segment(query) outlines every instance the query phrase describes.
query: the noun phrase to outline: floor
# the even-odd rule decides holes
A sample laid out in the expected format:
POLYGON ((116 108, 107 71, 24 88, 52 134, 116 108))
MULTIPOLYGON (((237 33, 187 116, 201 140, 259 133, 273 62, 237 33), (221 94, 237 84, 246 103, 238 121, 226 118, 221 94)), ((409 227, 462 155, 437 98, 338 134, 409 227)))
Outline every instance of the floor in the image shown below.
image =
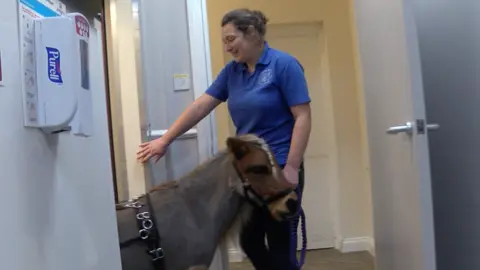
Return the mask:
MULTIPOLYGON (((332 249, 309 251, 306 259, 306 263, 302 270, 374 270, 374 264, 373 257, 367 252, 362 252, 350 253, 344 254, 332 249)), ((230 270, 254 270, 254 269, 249 262, 244 262, 240 263, 230 263, 230 270)))

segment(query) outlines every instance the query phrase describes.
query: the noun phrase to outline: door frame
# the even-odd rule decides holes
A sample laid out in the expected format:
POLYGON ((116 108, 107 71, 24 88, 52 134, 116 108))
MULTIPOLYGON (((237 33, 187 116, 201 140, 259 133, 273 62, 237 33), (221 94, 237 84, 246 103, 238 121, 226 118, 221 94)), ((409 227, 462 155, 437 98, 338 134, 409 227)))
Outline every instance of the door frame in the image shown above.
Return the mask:
POLYGON ((103 63, 105 91, 106 100, 107 118, 109 141, 110 154, 112 175, 113 188, 115 203, 119 203, 118 193, 117 174, 116 165, 115 148, 113 136, 113 129, 111 102, 110 85, 108 56, 107 35, 106 19, 105 6, 105 0, 101 0, 101 11, 96 18, 100 24, 97 30, 101 32, 101 45, 103 58, 102 59, 103 63))
MULTIPOLYGON (((139 126, 140 130, 134 130, 128 131, 124 130, 123 108, 117 108, 109 107, 109 113, 117 116, 112 118, 111 140, 113 144, 112 152, 114 156, 116 181, 115 180, 117 200, 124 200, 145 190, 147 182, 148 174, 143 166, 139 165, 128 157, 134 157, 136 149, 128 149, 126 141, 130 144, 141 143, 144 136, 148 131, 143 110, 137 102, 130 102, 129 110, 133 110, 138 116, 127 126, 139 126), (135 137, 127 140, 125 132, 135 137), (118 141, 114 140, 114 134, 120 134, 118 141), (131 177, 133 173, 142 177, 131 177), (145 177, 145 181, 138 180, 145 177)), ((105 58, 108 86, 114 86, 116 90, 107 94, 111 105, 117 103, 122 99, 122 88, 125 84, 130 93, 133 89, 140 93, 137 75, 135 71, 137 67, 131 64, 134 60, 134 54, 130 53, 132 44, 128 33, 129 29, 120 32, 116 30, 118 22, 118 12, 127 12, 123 9, 132 5, 117 0, 103 0, 103 24, 105 39, 105 58), (121 36, 128 39, 129 48, 117 48, 121 36), (127 56, 127 61, 119 61, 118 55, 120 50, 127 56), (128 83, 120 80, 120 78, 128 78, 128 83), (129 62, 129 65, 121 65, 121 62, 129 62), (121 76, 121 72, 129 76, 121 76), (119 3, 123 7, 118 7, 119 3)), ((211 65, 209 35, 205 0, 186 0, 189 38, 190 42, 191 74, 194 98, 201 96, 212 82, 212 70, 211 65)), ((217 151, 217 139, 215 119, 215 114, 211 113, 194 128, 188 132, 197 137, 199 147, 198 150, 200 163, 212 157, 217 151)), ((127 19, 131 19, 132 14, 128 14, 127 19)), ((157 136, 163 134, 150 134, 157 136)), ((138 96, 139 100, 143 97, 138 96)))
MULTIPOLYGON (((131 1, 121 3, 117 0, 104 0, 104 16, 106 40, 107 63, 111 63, 108 69, 108 73, 114 75, 108 77, 108 82, 120 87, 127 85, 130 92, 133 88, 138 90, 135 61, 131 48, 135 47, 129 33, 130 29, 114 35, 118 18, 121 14, 116 14, 119 10, 126 13, 122 14, 132 20, 133 15, 128 12, 128 6, 131 6, 131 1), (120 48, 128 57, 127 61, 117 61, 119 48, 114 47, 119 44, 119 36, 123 37, 126 44, 120 48), (120 73, 129 74, 123 77, 130 81, 116 81, 121 77, 116 69, 123 67, 120 73), (116 6, 122 4, 121 8, 116 6)), ((189 31, 192 83, 194 98, 197 98, 204 93, 207 88, 212 82, 212 74, 206 4, 206 0, 186 0, 187 8, 188 31, 189 31)), ((212 113, 199 123, 196 130, 197 134, 199 157, 200 163, 212 157, 217 151, 217 141, 215 115, 212 113)), ((145 190, 146 181, 148 177, 143 166, 132 160, 128 160, 123 164, 118 164, 117 168, 124 166, 133 171, 138 175, 143 175, 143 181, 139 181, 140 177, 129 177, 124 173, 127 189, 132 189, 130 185, 134 186, 136 190, 145 190)), ((146 129, 142 124, 145 119, 138 102, 128 102, 135 105, 137 117, 133 117, 136 122, 129 126, 138 126, 140 130, 129 130, 135 135, 133 140, 128 140, 129 144, 141 142, 146 129)), ((228 255, 225 243, 221 242, 209 269, 216 270, 228 269, 228 255)), ((118 142, 112 149, 121 148, 123 156, 134 157, 135 147, 127 151, 125 140, 118 142)), ((121 123, 117 123, 116 128, 111 133, 123 132, 121 123)), ((125 193, 120 198, 128 196, 132 191, 125 193)), ((125 189, 121 184, 118 191, 125 189)), ((111 107, 109 113, 114 113, 111 107)), ((112 99, 111 92, 108 99, 112 99)), ((122 111, 118 112, 121 118, 122 111)), ((121 91, 116 95, 122 95, 121 91)))
MULTIPOLYGON (((211 84, 213 80, 212 75, 212 71, 209 36, 206 0, 186 0, 190 46, 190 50, 192 79, 192 85, 195 99, 201 96, 211 84)), ((197 125, 198 133, 199 157, 201 163, 212 156, 218 151, 217 142, 215 114, 211 113, 197 125)))

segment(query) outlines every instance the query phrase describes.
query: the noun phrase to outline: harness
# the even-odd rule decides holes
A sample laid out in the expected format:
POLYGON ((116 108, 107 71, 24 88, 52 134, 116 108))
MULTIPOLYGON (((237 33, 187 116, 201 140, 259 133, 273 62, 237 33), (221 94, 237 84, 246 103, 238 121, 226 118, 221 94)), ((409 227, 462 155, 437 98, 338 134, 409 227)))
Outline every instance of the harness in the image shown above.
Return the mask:
POLYGON ((161 241, 156 224, 157 223, 155 217, 154 210, 151 203, 150 195, 148 193, 145 195, 146 203, 142 203, 139 198, 135 198, 120 206, 120 208, 130 208, 135 210, 135 218, 138 229, 138 237, 119 244, 121 249, 127 247, 136 242, 140 241, 146 244, 146 252, 150 257, 155 270, 166 270, 165 265, 165 255, 161 245, 161 241))

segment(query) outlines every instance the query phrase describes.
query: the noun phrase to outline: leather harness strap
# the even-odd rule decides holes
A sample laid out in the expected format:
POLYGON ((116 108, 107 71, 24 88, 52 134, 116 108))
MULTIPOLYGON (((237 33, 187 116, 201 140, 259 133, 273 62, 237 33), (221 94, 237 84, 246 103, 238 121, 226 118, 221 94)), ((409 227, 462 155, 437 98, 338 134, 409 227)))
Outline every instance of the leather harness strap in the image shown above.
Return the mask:
POLYGON ((138 237, 120 244, 120 248, 127 247, 135 242, 142 241, 147 246, 146 251, 151 258, 155 270, 166 270, 165 265, 165 256, 164 251, 161 246, 161 239, 158 232, 154 211, 151 202, 150 195, 146 194, 144 197, 146 198, 146 203, 142 203, 139 199, 130 200, 127 204, 123 205, 124 208, 132 208, 135 212, 135 218, 138 229, 138 237))

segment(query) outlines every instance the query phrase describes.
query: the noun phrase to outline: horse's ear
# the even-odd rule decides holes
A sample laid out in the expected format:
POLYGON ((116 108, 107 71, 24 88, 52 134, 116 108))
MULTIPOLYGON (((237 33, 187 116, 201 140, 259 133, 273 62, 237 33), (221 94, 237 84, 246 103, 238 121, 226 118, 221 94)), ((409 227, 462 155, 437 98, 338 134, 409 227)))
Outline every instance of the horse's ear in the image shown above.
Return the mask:
POLYGON ((236 137, 229 137, 226 142, 229 152, 233 154, 235 158, 235 159, 240 160, 247 154, 248 154, 249 150, 248 143, 240 138, 236 137))

